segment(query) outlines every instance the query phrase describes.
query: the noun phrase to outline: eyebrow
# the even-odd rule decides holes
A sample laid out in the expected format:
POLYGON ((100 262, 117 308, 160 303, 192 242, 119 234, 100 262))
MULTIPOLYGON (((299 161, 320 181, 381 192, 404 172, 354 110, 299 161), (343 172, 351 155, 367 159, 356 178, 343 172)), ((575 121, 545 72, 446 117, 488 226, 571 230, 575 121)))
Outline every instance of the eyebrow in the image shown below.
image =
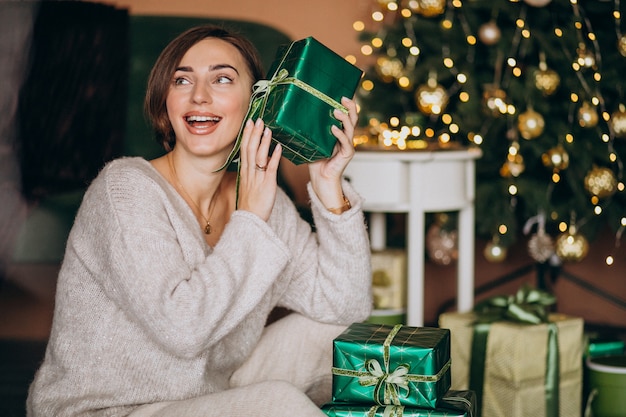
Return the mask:
MULTIPOLYGON (((209 68, 210 71, 214 71, 226 68, 229 68, 233 70, 239 75, 239 71, 233 66, 229 64, 216 64, 214 65, 210 65, 209 68)), ((186 66, 176 67, 176 71, 190 72, 194 72, 193 71, 192 67, 186 66)))

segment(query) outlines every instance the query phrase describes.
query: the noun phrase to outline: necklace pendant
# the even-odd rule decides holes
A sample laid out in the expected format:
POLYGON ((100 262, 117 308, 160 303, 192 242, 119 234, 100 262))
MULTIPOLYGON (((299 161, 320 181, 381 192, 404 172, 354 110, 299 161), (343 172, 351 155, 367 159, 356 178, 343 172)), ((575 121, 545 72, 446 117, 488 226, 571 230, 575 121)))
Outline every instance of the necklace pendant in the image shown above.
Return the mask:
POLYGON ((212 230, 212 228, 209 222, 207 222, 204 228, 204 233, 208 235, 211 234, 212 230))

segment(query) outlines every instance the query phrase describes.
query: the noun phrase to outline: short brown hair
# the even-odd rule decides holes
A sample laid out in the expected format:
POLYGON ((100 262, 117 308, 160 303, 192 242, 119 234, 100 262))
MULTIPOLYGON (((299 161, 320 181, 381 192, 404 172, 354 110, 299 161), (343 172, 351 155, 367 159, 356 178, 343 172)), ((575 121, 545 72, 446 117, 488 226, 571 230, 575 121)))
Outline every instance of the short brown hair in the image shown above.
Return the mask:
POLYGON ((157 59, 151 71, 149 76, 144 104, 144 109, 146 116, 154 131, 156 140, 167 151, 173 149, 176 139, 166 108, 166 101, 172 77, 182 58, 187 51, 197 43, 207 38, 216 38, 226 41, 239 50, 248 66, 253 83, 263 78, 263 67, 257 50, 247 38, 240 34, 220 26, 212 25, 204 25, 191 28, 179 35, 166 46, 157 59))

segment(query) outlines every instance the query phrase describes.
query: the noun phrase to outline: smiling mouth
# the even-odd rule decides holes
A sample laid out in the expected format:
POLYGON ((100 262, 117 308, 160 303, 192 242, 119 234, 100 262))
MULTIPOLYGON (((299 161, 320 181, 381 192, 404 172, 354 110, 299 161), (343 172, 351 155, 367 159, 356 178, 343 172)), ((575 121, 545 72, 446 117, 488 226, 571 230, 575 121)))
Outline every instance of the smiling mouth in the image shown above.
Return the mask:
POLYGON ((185 121, 191 126, 195 128, 211 127, 218 123, 221 119, 220 117, 198 116, 189 116, 185 117, 185 121))

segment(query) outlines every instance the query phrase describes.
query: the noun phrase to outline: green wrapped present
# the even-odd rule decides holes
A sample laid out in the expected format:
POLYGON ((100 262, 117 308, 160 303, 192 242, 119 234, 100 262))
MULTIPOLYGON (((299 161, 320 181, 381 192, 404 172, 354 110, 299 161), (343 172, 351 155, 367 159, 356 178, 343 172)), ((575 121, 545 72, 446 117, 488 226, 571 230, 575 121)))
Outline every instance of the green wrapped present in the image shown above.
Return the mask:
MULTIPOLYGON (((331 125, 341 126, 333 115, 333 109, 339 109, 347 114, 347 110, 340 102, 342 97, 353 98, 363 72, 312 37, 308 37, 280 48, 268 72, 269 80, 261 80, 255 84, 248 111, 244 120, 262 118, 266 126, 272 130, 274 147, 277 141, 283 145, 283 156, 296 164, 301 164, 331 157, 337 139, 331 132, 331 125)), ((225 165, 229 165, 237 157, 241 139, 241 131, 225 165)))
POLYGON ((330 417, 475 417, 476 406, 475 399, 475 394, 472 390, 458 391, 449 390, 441 400, 436 410, 423 408, 389 405, 384 406, 380 405, 351 404, 341 403, 330 403, 323 406, 322 411, 330 417))
POLYGON ((354 323, 333 341, 333 402, 354 403, 358 404, 399 405, 434 409, 450 387, 451 382, 450 369, 450 332, 446 329, 423 327, 410 327, 399 324, 395 326, 369 323, 354 323))
POLYGON ((620 355, 625 353, 625 342, 617 338, 604 338, 595 336, 597 337, 590 337, 586 340, 586 344, 584 352, 584 355, 590 357, 595 358, 603 356, 620 355))

